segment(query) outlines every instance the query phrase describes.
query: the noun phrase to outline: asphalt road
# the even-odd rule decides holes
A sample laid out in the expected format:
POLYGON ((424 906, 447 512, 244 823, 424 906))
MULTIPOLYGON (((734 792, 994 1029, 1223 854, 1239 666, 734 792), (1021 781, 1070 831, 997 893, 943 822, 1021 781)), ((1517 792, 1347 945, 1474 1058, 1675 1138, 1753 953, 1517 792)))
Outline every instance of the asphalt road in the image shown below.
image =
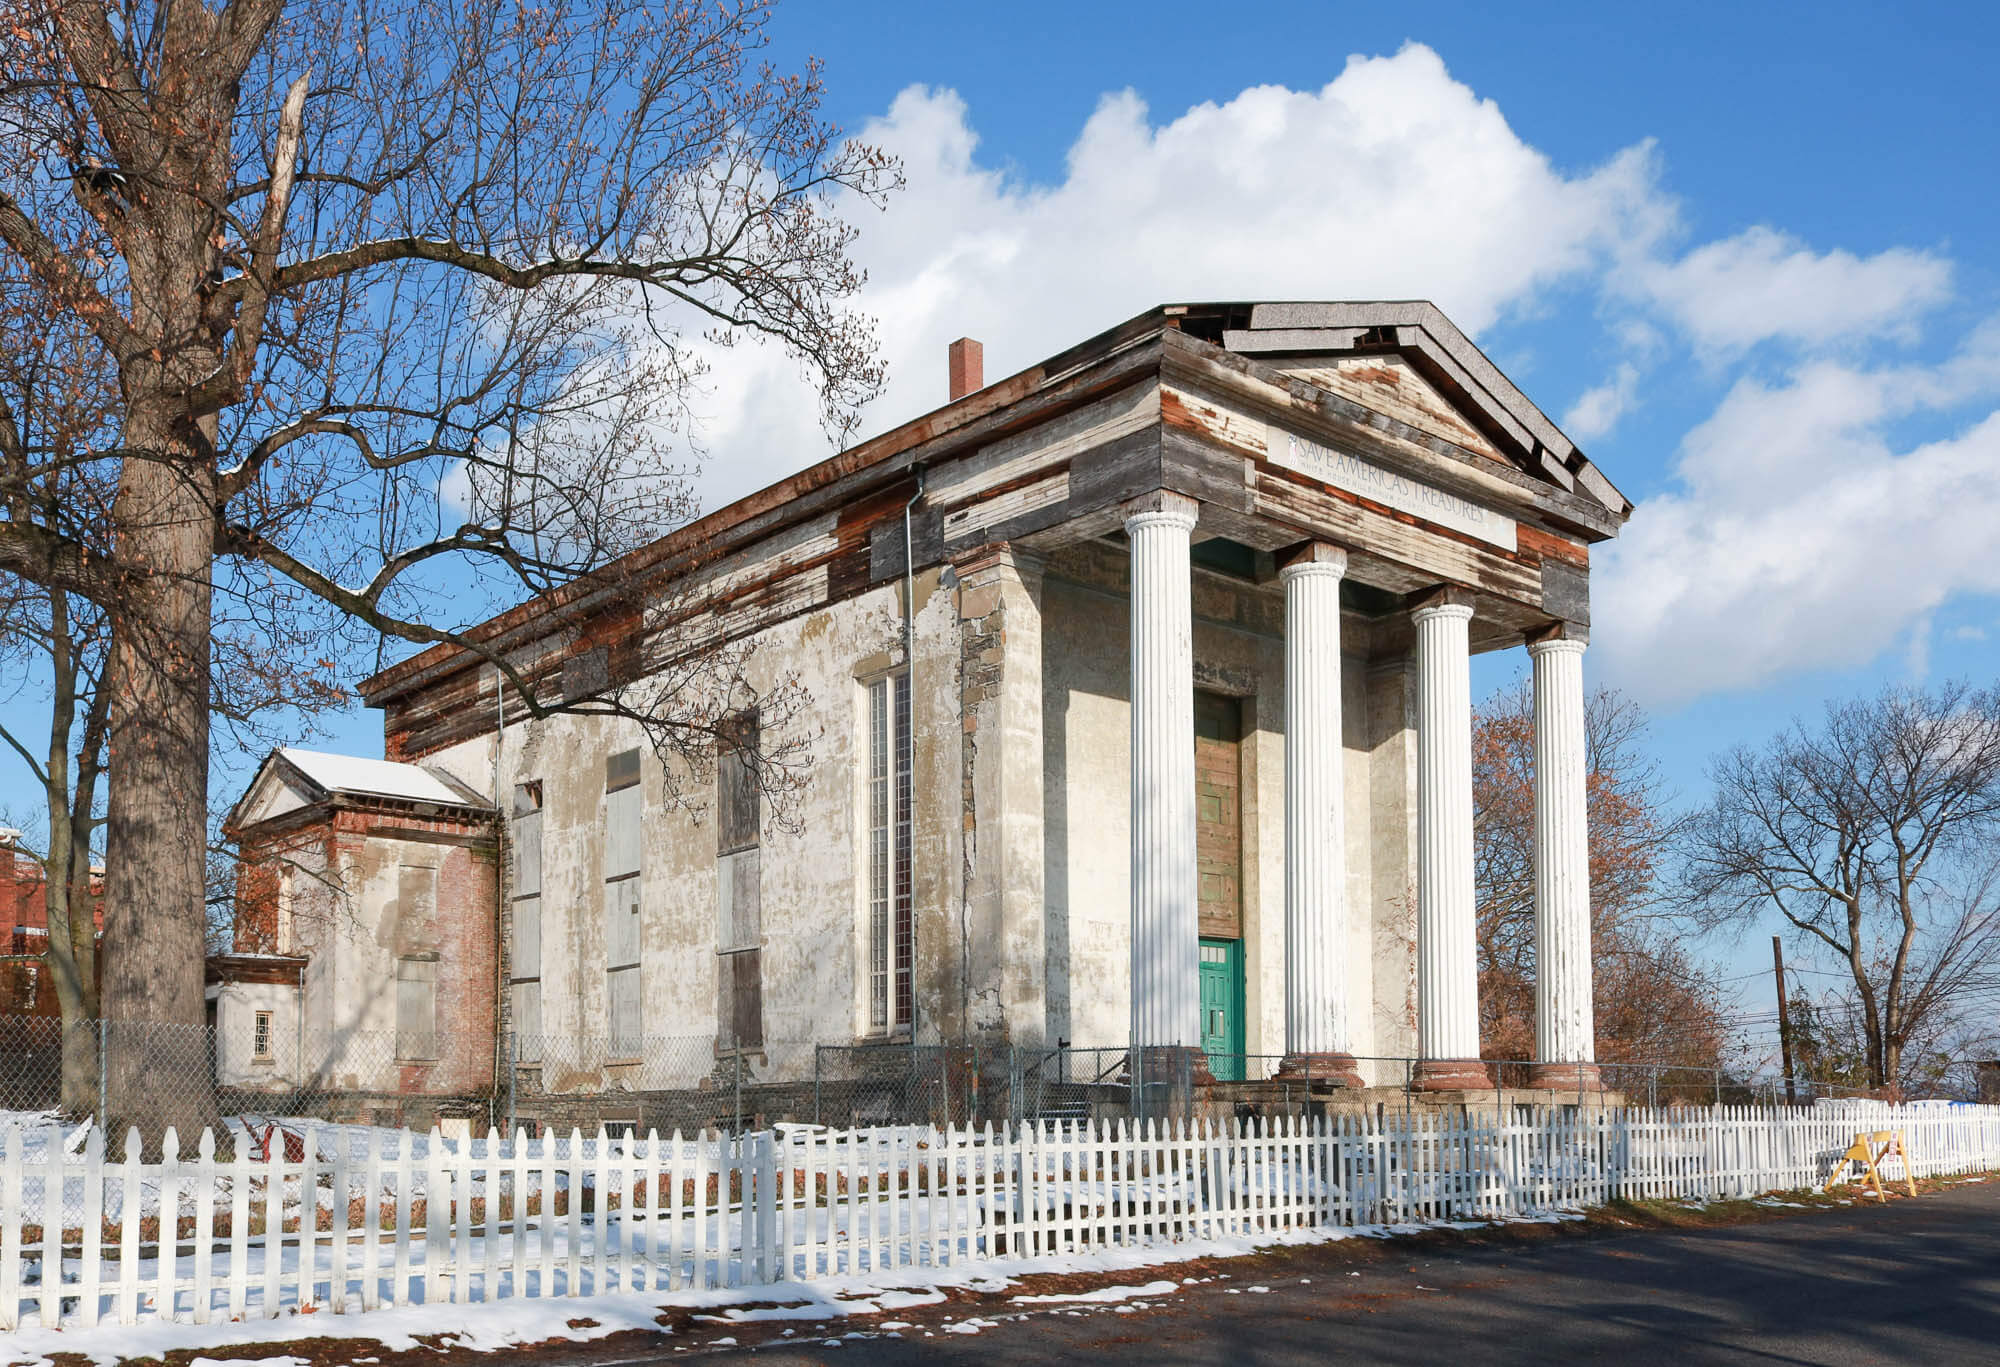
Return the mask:
POLYGON ((991 1305, 976 1333, 950 1331, 933 1315, 896 1332, 856 1320, 799 1328, 793 1341, 754 1348, 696 1348, 664 1338, 658 1354, 617 1353, 579 1361, 753 1363, 763 1367, 827 1364, 1229 1363, 1252 1367, 1298 1367, 1335 1361, 1461 1365, 1602 1362, 1626 1364, 2000 1364, 2000 1181, 1958 1186, 1886 1208, 1848 1208, 1729 1228, 1558 1239, 1531 1247, 1394 1251, 1358 1267, 1307 1250, 1262 1269, 1198 1283, 1120 1314, 1109 1306, 1048 1310, 1009 1320, 1026 1307, 991 1305), (832 1346, 804 1335, 860 1331, 832 1346))

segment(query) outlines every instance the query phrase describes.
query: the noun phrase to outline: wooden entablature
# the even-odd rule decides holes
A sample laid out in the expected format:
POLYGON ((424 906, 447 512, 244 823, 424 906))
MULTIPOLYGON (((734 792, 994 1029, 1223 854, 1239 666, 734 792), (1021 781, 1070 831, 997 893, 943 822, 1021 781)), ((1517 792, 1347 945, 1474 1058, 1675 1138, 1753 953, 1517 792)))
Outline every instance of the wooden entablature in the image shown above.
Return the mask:
MULTIPOLYGON (((1134 498, 1165 489, 1202 501, 1198 538, 1225 537, 1267 557, 1314 538, 1347 546, 1356 594, 1386 617, 1406 596, 1449 585, 1477 596, 1475 648, 1492 649, 1551 626, 1588 630, 1588 545, 1617 534, 1632 507, 1578 449, 1430 303, 1166 305, 698 519, 586 577, 499 614, 474 630, 473 639, 505 653, 543 700, 640 677, 663 653, 742 637, 903 575, 903 510, 925 477, 911 526, 918 572, 1002 542, 1042 551, 1119 533, 1122 508, 1134 498), (1316 477, 1293 458, 1301 444, 1441 497, 1510 529, 1497 539, 1316 477)), ((364 700, 386 709, 390 758, 414 759, 492 727, 492 672, 472 651, 439 645, 364 680, 364 700)))

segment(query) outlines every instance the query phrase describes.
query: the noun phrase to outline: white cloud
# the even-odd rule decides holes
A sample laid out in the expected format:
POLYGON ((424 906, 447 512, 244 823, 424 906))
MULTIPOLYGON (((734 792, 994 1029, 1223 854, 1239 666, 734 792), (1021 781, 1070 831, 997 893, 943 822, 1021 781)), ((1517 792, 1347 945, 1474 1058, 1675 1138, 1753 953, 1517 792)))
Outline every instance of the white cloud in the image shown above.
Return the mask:
POLYGON ((1949 261, 1927 252, 1893 248, 1865 258, 1838 249, 1817 254, 1791 236, 1762 226, 1698 247, 1674 262, 1643 258, 1629 265, 1625 282, 1684 328, 1699 345, 1733 353, 1765 340, 1780 339, 1808 347, 1864 342, 1884 337, 1908 342, 1916 336, 1918 316, 1949 298, 1952 273, 1949 261))
POLYGON ((1607 435, 1635 402, 1639 375, 1637 367, 1628 361, 1618 366, 1608 381, 1585 392, 1567 412, 1561 422, 1562 429, 1574 440, 1588 442, 1607 435))
MULTIPOLYGON (((1951 263, 1927 251, 1819 251, 1768 227, 1668 254, 1681 229, 1648 143, 1626 148, 1595 169, 1567 173, 1517 136, 1498 108, 1452 78, 1434 52, 1414 44, 1390 58, 1354 59, 1320 91, 1259 87, 1158 119, 1131 93, 1108 95, 1078 133, 1059 179, 1032 183, 983 156, 971 113, 955 92, 911 87, 860 135, 903 158, 909 184, 884 212, 854 209, 869 283, 858 304, 877 317, 892 383, 863 426, 872 433, 934 408, 945 396, 945 344, 963 334, 986 343, 987 377, 997 379, 1155 304, 1182 299, 1430 297, 1475 337, 1501 320, 1535 318, 1561 309, 1565 290, 1614 303, 1598 321, 1624 357, 1564 418, 1580 441, 1605 435, 1636 406, 1641 376, 1670 383, 1692 343, 1707 382, 1741 368, 1711 416, 1682 441, 1670 472, 1645 470, 1631 450, 1601 453, 1611 477, 1645 496, 1622 538, 1599 554, 1595 616, 1601 670, 1655 704, 1773 683, 1798 670, 1863 664, 1912 641, 1911 628, 1954 594, 2000 591, 1991 528, 2000 524, 2000 414, 1980 422, 1969 406, 2000 393, 2000 325, 1935 363, 1879 364, 1874 343, 1915 341, 1921 316, 1949 295, 1951 263)), ((819 460, 828 453, 796 366, 771 349, 745 346, 715 354, 703 434, 710 455, 700 490, 711 508, 819 460)), ((1515 335, 1515 355, 1551 349, 1546 337, 1515 335)), ((1558 314, 1573 337, 1574 308, 1558 314)))
POLYGON ((1862 367, 1823 362, 1800 365, 1779 385, 1739 380, 1711 419, 1687 435, 1677 467, 1678 489, 1644 501, 1623 535, 1599 557, 1593 613, 1603 666, 1611 677, 1655 704, 1677 703, 1710 691, 1758 688, 1801 670, 1863 666, 1904 641, 1913 669, 1928 655, 1927 617, 1953 595, 2000 593, 2000 557, 1993 556, 1994 530, 2000 524, 2000 411, 1960 421, 1956 431, 1932 441, 1899 442, 1899 422, 1914 417, 1941 424, 1966 405, 2000 396, 2000 352, 1990 328, 1937 367, 1862 367))
POLYGON ((1934 618, 1931 613, 1925 613, 1910 627, 1905 655, 1905 672, 1912 683, 1921 684, 1927 680, 1931 667, 1934 618))
MULTIPOLYGON (((983 340, 988 379, 1000 378, 1149 307, 1174 300, 1278 298, 1430 298, 1471 333, 1512 312, 1536 309, 1551 285, 1594 275, 1663 231, 1672 211, 1654 187, 1651 147, 1630 147, 1596 170, 1567 176, 1513 132, 1497 107, 1451 77, 1434 51, 1414 44, 1390 58, 1353 59, 1320 91, 1257 87, 1157 123, 1133 93, 1108 95, 1077 135, 1060 182, 1034 185, 982 163, 969 109, 954 92, 911 87, 859 135, 903 158, 908 185, 882 214, 860 209, 857 255, 871 276, 860 305, 878 317, 892 385, 869 413, 867 430, 880 430, 935 407, 945 396, 945 344, 963 334, 983 340)), ((702 489, 708 507, 747 492, 827 454, 793 368, 769 349, 742 347, 716 357, 705 433, 712 455, 702 489)))

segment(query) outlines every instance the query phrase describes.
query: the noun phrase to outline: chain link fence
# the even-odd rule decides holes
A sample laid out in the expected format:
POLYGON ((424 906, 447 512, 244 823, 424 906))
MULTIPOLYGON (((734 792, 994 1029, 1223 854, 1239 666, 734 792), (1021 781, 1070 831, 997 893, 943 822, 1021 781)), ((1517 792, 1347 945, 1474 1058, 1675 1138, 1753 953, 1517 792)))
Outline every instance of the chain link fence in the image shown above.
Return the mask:
MULTIPOLYGON (((501 1131, 743 1132, 786 1123, 841 1127, 1101 1119, 1174 1119, 1298 1113, 1328 1106, 1412 1107, 1418 1059, 1367 1056, 1354 1062, 1366 1090, 1343 1090, 1311 1064, 1287 1073, 1282 1056, 1118 1047, 1025 1047, 897 1043, 839 1044, 770 1041, 743 1049, 723 1048, 712 1035, 611 1037, 502 1035, 498 1041, 366 1031, 322 1032, 85 1021, 68 1028, 49 1016, 0 1016, 0 1124, 92 1119, 155 1130, 147 1099, 183 1123, 195 1097, 203 1124, 234 1118, 263 1126, 295 1119, 462 1135, 501 1131), (120 1068, 140 1082, 131 1089, 108 1085, 120 1068)), ((1577 1086, 1575 1103, 1674 1106, 1810 1103, 1881 1094, 1800 1078, 1785 1080, 1668 1063, 1599 1062, 1602 1092, 1577 1086)), ((1564 1090, 1536 1086, 1532 1061, 1488 1061, 1492 1106, 1561 1104, 1564 1090)), ((1467 1091, 1462 1100, 1483 1106, 1482 1093, 1467 1091)))

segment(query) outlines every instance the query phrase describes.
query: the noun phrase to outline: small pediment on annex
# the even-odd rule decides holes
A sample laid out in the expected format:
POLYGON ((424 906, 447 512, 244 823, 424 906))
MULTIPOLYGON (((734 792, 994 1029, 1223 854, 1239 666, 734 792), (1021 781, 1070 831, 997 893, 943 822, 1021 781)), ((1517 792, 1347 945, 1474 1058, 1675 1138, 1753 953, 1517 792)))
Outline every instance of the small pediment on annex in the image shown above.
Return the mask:
POLYGON ((1421 301, 1260 303, 1239 307, 1216 339, 1224 347, 1478 457, 1503 463, 1531 478, 1598 505, 1618 523, 1629 515, 1632 505, 1539 408, 1434 305, 1421 301))
POLYGON ((415 764, 280 747, 268 755, 228 817, 229 828, 241 831, 336 798, 414 806, 419 812, 470 809, 483 813, 491 810, 491 802, 448 774, 415 764))
POLYGON ((328 796, 322 791, 317 791, 277 754, 268 757, 230 814, 227 823, 233 829, 243 829, 269 822, 312 805, 328 796))

